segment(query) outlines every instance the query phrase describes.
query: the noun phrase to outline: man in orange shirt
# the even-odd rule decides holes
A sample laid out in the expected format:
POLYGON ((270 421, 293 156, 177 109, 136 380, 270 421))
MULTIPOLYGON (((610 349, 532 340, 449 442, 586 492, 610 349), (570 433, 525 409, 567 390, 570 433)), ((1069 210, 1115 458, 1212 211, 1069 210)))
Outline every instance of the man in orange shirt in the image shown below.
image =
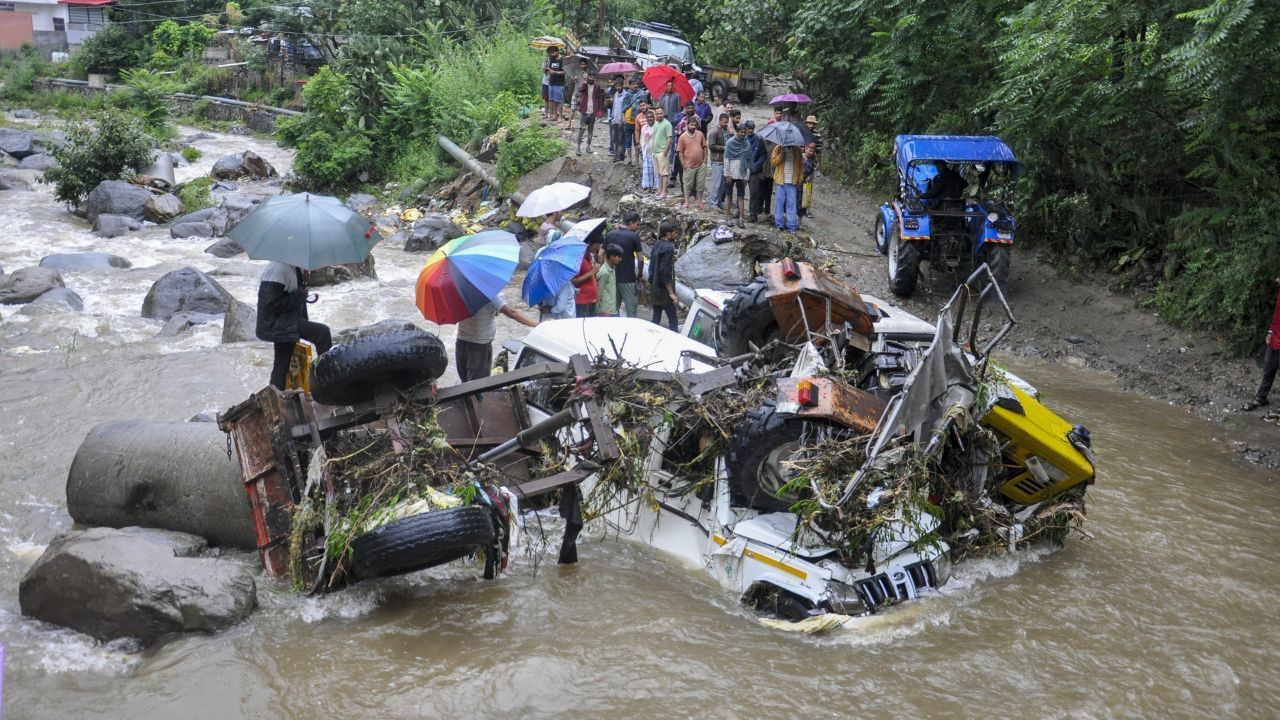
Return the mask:
POLYGON ((677 146, 677 152, 683 172, 682 190, 683 196, 683 207, 688 208, 691 195, 697 202, 699 209, 705 209, 705 201, 708 170, 706 159, 707 153, 707 145, 705 135, 699 130, 699 122, 696 116, 686 118, 686 130, 680 136, 677 146))

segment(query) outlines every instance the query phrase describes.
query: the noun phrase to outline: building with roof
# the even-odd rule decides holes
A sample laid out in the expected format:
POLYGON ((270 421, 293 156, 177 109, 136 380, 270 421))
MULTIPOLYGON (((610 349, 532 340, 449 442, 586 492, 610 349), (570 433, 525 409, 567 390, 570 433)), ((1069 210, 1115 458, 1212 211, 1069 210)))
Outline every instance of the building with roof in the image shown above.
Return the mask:
POLYGON ((107 10, 117 0, 0 0, 0 50, 15 50, 29 43, 47 54, 54 52, 67 52, 81 44, 108 23, 107 10))

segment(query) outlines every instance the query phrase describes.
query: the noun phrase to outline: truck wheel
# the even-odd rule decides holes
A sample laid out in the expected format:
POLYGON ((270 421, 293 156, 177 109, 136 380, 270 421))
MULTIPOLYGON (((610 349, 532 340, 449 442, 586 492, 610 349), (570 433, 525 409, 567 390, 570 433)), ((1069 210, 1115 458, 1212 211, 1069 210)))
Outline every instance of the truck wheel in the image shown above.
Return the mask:
POLYGON ((992 273, 997 283, 1002 289, 1007 284, 1011 267, 1011 247, 1003 244, 989 244, 984 249, 985 261, 992 273))
POLYGON ((473 505, 460 507, 434 510, 394 521, 363 534, 351 542, 352 572, 358 578, 383 577, 411 572, 444 564, 493 547, 495 543, 496 531, 493 513, 486 507, 473 505))
POLYGON ((729 91, 727 83, 721 80, 712 82, 710 90, 713 102, 717 106, 722 105, 728 99, 729 91))
POLYGON ((919 250, 915 243, 902 243, 896 233, 889 233, 887 253, 889 259, 888 268, 888 277, 890 289, 894 294, 903 297, 909 297, 915 289, 919 272, 919 250))
POLYGON ((750 352, 750 343, 760 347, 779 335, 779 326, 767 296, 767 282, 762 278, 757 278, 737 292, 725 305, 716 325, 716 343, 719 354, 724 357, 730 357, 750 352))
POLYGON ((748 106, 756 97, 756 93, 749 91, 738 91, 737 94, 741 103, 748 106))
POLYGON ((822 435, 838 428, 827 423, 780 413, 772 399, 747 415, 731 437, 726 456, 729 486, 736 503, 764 511, 786 512, 801 498, 797 493, 782 493, 781 489, 792 477, 785 463, 802 448, 816 443, 822 435))
POLYGON ((400 330, 364 337, 333 347, 317 360, 312 377, 312 397, 317 402, 329 405, 348 405, 371 400, 379 389, 386 387, 405 389, 437 379, 447 367, 448 359, 444 343, 434 334, 420 330, 400 330))
POLYGON ((886 255, 888 251, 888 247, 887 228, 882 214, 877 214, 875 225, 875 233, 874 237, 876 250, 882 255, 886 255))

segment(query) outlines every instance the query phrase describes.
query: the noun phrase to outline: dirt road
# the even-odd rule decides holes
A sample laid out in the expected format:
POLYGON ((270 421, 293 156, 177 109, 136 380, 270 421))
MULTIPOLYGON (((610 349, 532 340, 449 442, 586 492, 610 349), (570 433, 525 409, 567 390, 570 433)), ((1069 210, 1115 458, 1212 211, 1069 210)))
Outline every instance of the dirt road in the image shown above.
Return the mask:
MULTIPOLYGON (((1260 411, 1244 413, 1237 410, 1252 394, 1261 375, 1258 363, 1228 356, 1219 340, 1208 334, 1169 326, 1143 305, 1144 298, 1114 292, 1101 280, 1073 277, 1031 244, 1015 248, 1010 282, 1004 288, 1019 325, 1002 346, 1003 352, 1093 368, 1114 374, 1125 389, 1166 401, 1178 412, 1192 413, 1222 426, 1221 441, 1230 443, 1240 459, 1280 470, 1280 429, 1260 411)), ((816 179, 811 218, 806 219, 801 229, 816 257, 827 257, 835 273, 859 290, 888 299, 887 260, 875 251, 872 236, 876 206, 886 200, 825 176, 816 179)), ((616 198, 638 188, 638 170, 608 161, 606 133, 598 127, 593 154, 575 155, 577 127, 561 131, 570 149, 564 163, 592 181, 596 197, 616 198)), ((897 302, 930 321, 953 288, 954 279, 946 272, 932 273, 927 265, 914 297, 897 302)), ((538 185, 562 173, 559 167, 534 172, 520 184, 538 185)), ((760 103, 740 108, 759 124, 771 116, 771 109, 760 103)), ((666 202, 671 211, 697 215, 712 223, 719 219, 716 213, 678 211, 678 199, 666 202)), ((1266 328, 1259 328, 1259 343, 1266 328)))

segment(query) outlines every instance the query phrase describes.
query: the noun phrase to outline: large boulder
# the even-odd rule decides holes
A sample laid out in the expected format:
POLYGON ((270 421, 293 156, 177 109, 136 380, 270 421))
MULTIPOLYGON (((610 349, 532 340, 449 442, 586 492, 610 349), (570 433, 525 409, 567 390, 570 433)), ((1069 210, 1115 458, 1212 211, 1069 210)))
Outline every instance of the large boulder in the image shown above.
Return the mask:
POLYGON ((142 317, 151 318, 167 321, 180 312, 216 315, 225 313, 235 301, 234 297, 214 279, 194 268, 188 267, 166 273, 153 284, 146 295, 142 308, 142 317))
POLYGON ((244 177, 259 178, 273 177, 278 174, 273 166, 260 156, 249 149, 237 155, 230 155, 220 158, 214 165, 211 171, 212 176, 219 179, 236 179, 244 177))
POLYGON ((240 196, 224 196, 219 207, 225 217, 222 228, 218 230, 219 234, 223 234, 250 213, 260 201, 259 199, 240 196))
POLYGON ((119 268, 131 268, 131 262, 125 258, 113 254, 96 252, 50 254, 41 259, 39 266, 61 271, 66 270, 74 271, 119 268))
POLYGON ((244 253, 244 248, 237 241, 230 238, 224 238, 205 248, 204 252, 223 259, 232 257, 244 253))
POLYGON ((25 179, 12 175, 0 173, 0 191, 9 190, 31 190, 30 185, 25 179))
POLYGON ((43 153, 36 153, 23 158, 17 165, 18 169, 24 169, 44 171, 59 166, 58 161, 51 155, 43 153))
POLYGON ((144 218, 159 224, 166 223, 181 215, 184 209, 181 199, 171 193, 166 193, 159 195, 153 195, 146 200, 144 207, 144 218))
POLYGON ((0 151, 20 160, 37 152, 33 147, 36 135, 30 131, 7 128, 0 128, 0 151))
POLYGON ((228 226, 227 210, 221 207, 209 207, 179 216, 172 221, 172 226, 193 223, 204 223, 210 226, 216 235, 224 234, 228 226))
POLYGON ((124 215, 140 221, 144 219, 145 205, 151 194, 147 189, 122 181, 108 180, 102 182, 89 193, 83 206, 85 217, 95 222, 100 214, 124 215))
POLYGON ((0 278, 0 304, 21 304, 31 302, 49 290, 65 286, 60 274, 55 269, 40 267, 30 267, 20 269, 0 278))
POLYGON ((108 214, 99 214, 94 222, 93 231, 97 235, 108 238, 112 238, 124 235, 132 231, 141 229, 143 223, 139 220, 128 216, 108 214))
POLYGON ((38 133, 33 141, 32 146, 33 151, 38 154, 47 154, 51 155, 54 148, 65 147, 69 145, 69 140, 68 136, 65 132, 58 130, 48 130, 38 133))
POLYGON ((727 242, 717 245, 708 232, 684 252, 676 261, 675 268, 676 276, 690 287, 720 290, 733 290, 752 279, 752 270, 744 261, 742 249, 737 242, 727 242))
POLYGON ((377 198, 371 195, 363 193, 357 193, 350 196, 345 203, 353 212, 362 213, 374 206, 377 202, 377 198))
POLYGON ((196 326, 205 324, 218 319, 219 316, 209 314, 180 312, 169 319, 154 337, 173 337, 184 333, 196 326))
POLYGON ((180 239, 187 238, 211 238, 215 236, 215 231, 212 225, 207 222, 182 222, 173 224, 170 229, 171 233, 171 237, 180 239))
POLYGON ((243 302, 236 301, 225 314, 221 342, 226 343, 252 341, 257 340, 256 333, 257 316, 255 307, 243 302))
POLYGON ((456 224, 445 215, 440 213, 431 213, 414 222, 404 246, 404 250, 408 252, 417 252, 432 251, 450 240, 460 237, 466 234, 465 230, 456 224))
POLYGON ((11 116, 16 119, 28 119, 33 120, 38 119, 42 116, 36 111, 29 108, 19 108, 11 111, 11 116))
POLYGON ((315 287, 340 283, 362 277, 377 279, 374 255, 369 255, 363 263, 346 265, 332 266, 309 272, 308 285, 315 287))
POLYGON ((83 300, 78 294, 68 288, 54 288, 42 294, 19 311, 29 315, 47 311, 61 311, 70 310, 79 312, 84 309, 83 300))
POLYGON ((246 618, 256 606, 256 586, 249 566, 228 560, 179 556, 199 546, 199 538, 181 538, 181 534, 98 527, 71 531, 58 535, 20 581, 19 600, 23 615, 76 630, 104 641, 127 637, 137 638, 149 644, 169 634, 194 631, 215 632, 232 626, 246 618))

